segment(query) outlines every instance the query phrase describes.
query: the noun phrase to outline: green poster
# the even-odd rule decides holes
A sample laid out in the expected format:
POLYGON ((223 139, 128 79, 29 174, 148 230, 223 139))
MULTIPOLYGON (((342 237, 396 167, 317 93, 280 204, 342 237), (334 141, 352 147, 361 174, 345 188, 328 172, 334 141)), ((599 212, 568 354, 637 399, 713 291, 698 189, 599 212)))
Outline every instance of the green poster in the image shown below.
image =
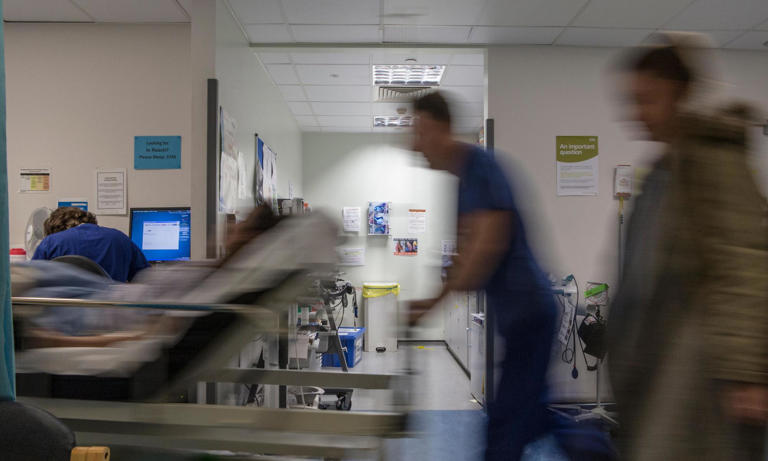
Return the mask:
POLYGON ((599 182, 598 141, 598 136, 556 136, 557 196, 570 196, 597 195, 599 182))

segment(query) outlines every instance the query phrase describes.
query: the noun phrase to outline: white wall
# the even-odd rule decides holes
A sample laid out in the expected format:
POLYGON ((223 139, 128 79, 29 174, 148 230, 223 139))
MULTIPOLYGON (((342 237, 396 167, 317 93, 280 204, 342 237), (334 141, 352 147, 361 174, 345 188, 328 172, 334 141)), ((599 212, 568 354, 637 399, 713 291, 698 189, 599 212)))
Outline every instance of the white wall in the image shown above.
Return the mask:
MULTIPOLYGON (((219 92, 220 104, 237 123, 238 129, 236 136, 239 150, 247 156, 249 169, 252 173, 255 160, 254 134, 258 133, 259 137, 278 155, 278 196, 287 198, 290 183, 296 197, 302 197, 302 146, 301 133, 287 104, 251 48, 243 33, 222 0, 217 0, 216 5, 216 77, 219 81, 219 92)), ((252 190, 250 182, 248 190, 252 190)))
MULTIPOLYGON (((343 233, 346 237, 345 247, 366 247, 366 266, 342 268, 357 287, 364 282, 396 281, 401 284, 400 300, 427 298, 437 294, 440 289, 441 240, 455 238, 455 179, 444 173, 436 172, 423 167, 418 155, 406 150, 409 138, 393 134, 304 133, 304 197, 315 210, 324 210, 334 217, 341 229, 342 206, 359 207, 366 214, 368 201, 390 201, 392 205, 392 236, 368 236, 364 216, 359 233, 343 233), (427 233, 412 236, 419 238, 419 255, 414 257, 394 256, 392 237, 407 236, 407 211, 411 208, 427 209, 427 233)), ((436 312, 423 325, 417 335, 418 339, 443 340, 443 318, 441 312, 436 312)))
MULTIPOLYGON (((130 207, 153 206, 190 206, 190 25, 5 24, 5 43, 7 87, 7 117, 11 244, 23 244, 26 220, 32 210, 42 206, 56 208, 58 197, 87 197, 92 205, 94 200, 94 169, 99 168, 125 168, 128 173, 128 203, 130 207), (137 135, 182 135, 182 166, 181 170, 133 171, 133 137, 137 135), (52 168, 51 193, 19 194, 19 168, 52 168)), ((102 224, 128 232, 128 216, 98 218, 102 224)))
MULTIPOLYGON (((491 47, 488 56, 488 116, 495 119, 495 143, 498 157, 507 164, 514 159, 530 178, 537 199, 534 204, 545 219, 529 233, 548 237, 537 246, 547 250, 550 270, 558 274, 573 273, 582 286, 588 281, 606 281, 615 289, 617 270, 618 201, 613 198, 613 169, 619 163, 646 164, 654 155, 656 147, 652 143, 631 140, 633 134, 617 121, 621 114, 612 95, 615 83, 607 70, 619 50, 604 48, 553 47, 491 47), (599 137, 600 167, 599 195, 595 197, 557 197, 555 190, 555 139, 556 135, 593 135, 599 137)), ((768 73, 768 54, 752 52, 723 52, 723 79, 730 84, 729 92, 768 108, 768 87, 763 79, 768 73)), ((570 378, 570 368, 561 363, 553 374, 556 396, 589 398, 594 395, 594 374, 586 372, 582 359, 578 361, 582 376, 576 382, 570 378)), ((761 164, 768 164, 764 155, 761 164)))

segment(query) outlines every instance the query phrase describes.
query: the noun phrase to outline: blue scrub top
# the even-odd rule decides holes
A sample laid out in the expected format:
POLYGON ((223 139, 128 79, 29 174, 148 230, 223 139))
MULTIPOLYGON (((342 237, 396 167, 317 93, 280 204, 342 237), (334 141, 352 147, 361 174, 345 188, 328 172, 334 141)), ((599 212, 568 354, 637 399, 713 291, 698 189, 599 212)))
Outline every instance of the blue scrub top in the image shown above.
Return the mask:
POLYGON ((78 255, 86 257, 99 264, 110 276, 115 281, 126 282, 132 280, 136 273, 143 269, 148 268, 149 264, 140 249, 123 233, 118 230, 91 224, 82 224, 70 229, 47 236, 38 247, 32 259, 50 260, 64 255, 78 255))
POLYGON ((460 216, 479 211, 510 211, 510 230, 512 234, 510 244, 498 266, 484 288, 490 300, 506 301, 520 298, 523 293, 535 294, 549 293, 548 281, 536 261, 527 241, 525 229, 516 205, 510 182, 491 154, 477 146, 463 145, 467 150, 467 156, 459 178, 458 211, 460 216))

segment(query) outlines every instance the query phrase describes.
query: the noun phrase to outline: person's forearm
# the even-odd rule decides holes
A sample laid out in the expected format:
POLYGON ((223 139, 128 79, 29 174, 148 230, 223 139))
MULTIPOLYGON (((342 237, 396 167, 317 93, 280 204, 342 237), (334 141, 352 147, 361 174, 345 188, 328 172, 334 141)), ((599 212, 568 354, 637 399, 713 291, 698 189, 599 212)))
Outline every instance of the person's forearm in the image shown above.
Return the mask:
POLYGON ((480 247, 476 246, 467 253, 467 256, 463 258, 457 263, 455 271, 449 277, 447 285, 451 290, 458 291, 465 291, 482 289, 497 268, 504 250, 504 248, 486 246, 480 247))

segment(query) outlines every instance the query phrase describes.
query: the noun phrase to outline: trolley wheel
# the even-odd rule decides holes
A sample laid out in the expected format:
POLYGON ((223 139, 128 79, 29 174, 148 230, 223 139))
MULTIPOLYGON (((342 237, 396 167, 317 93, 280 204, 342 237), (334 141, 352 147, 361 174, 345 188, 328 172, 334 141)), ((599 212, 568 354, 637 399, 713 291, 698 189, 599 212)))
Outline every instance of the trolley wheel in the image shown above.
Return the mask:
POLYGON ((340 411, 350 411, 352 405, 351 398, 346 394, 339 394, 336 403, 336 409, 340 411))

